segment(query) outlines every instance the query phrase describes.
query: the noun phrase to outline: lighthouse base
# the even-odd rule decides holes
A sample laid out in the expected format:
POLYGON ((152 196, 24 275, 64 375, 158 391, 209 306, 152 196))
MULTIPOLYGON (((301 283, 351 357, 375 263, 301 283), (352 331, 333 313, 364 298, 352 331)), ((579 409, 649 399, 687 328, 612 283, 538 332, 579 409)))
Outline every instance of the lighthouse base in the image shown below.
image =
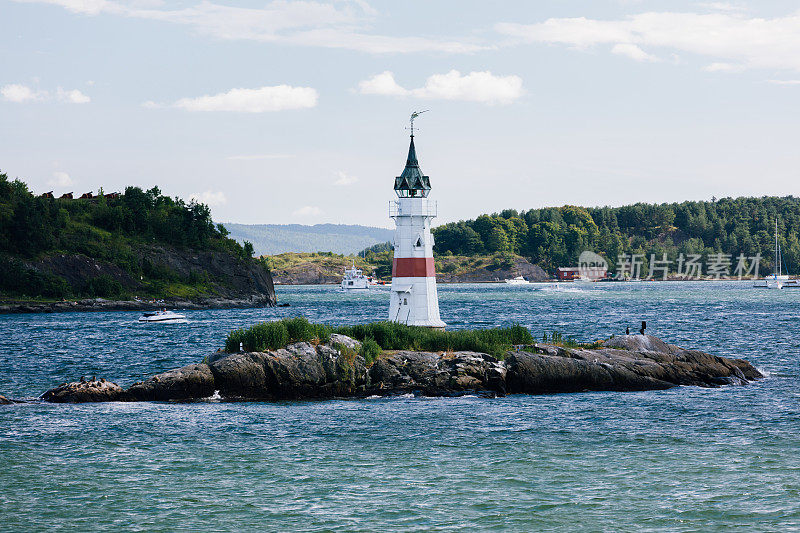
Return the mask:
POLYGON ((444 331, 446 328, 446 324, 440 319, 438 320, 433 320, 423 321, 415 323, 410 323, 406 325, 420 327, 425 327, 444 331))
POLYGON ((443 329, 447 325, 440 319, 438 300, 435 277, 395 277, 392 282, 389 317, 390 321, 408 325, 443 329))

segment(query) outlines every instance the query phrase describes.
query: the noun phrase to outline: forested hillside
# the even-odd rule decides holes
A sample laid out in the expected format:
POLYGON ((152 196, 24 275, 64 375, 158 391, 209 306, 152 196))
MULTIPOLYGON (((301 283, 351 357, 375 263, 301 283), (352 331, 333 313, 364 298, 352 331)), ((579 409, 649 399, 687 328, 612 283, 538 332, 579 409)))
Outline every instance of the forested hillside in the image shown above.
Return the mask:
POLYGON ((576 265, 580 252, 589 249, 604 255, 613 269, 620 254, 655 254, 659 259, 665 252, 673 263, 679 255, 701 254, 704 260, 712 253, 731 254, 735 265, 737 255, 753 256, 762 253, 761 272, 769 272, 773 266, 774 224, 778 218, 779 237, 786 264, 794 275, 800 270, 800 198, 789 197, 725 198, 713 201, 692 201, 668 204, 637 204, 620 207, 587 208, 572 206, 536 209, 521 212, 509 210, 435 228, 436 253, 460 255, 515 254, 530 258, 532 262, 552 272, 555 267, 576 265))
POLYGON ((242 246, 227 237, 227 229, 213 223, 208 206, 165 197, 157 187, 147 191, 129 186, 124 192, 79 199, 34 196, 23 181, 10 179, 0 172, 0 294, 5 296, 57 298, 91 296, 121 298, 135 295, 161 297, 232 296, 272 289, 267 266, 252 259, 252 246, 242 246))

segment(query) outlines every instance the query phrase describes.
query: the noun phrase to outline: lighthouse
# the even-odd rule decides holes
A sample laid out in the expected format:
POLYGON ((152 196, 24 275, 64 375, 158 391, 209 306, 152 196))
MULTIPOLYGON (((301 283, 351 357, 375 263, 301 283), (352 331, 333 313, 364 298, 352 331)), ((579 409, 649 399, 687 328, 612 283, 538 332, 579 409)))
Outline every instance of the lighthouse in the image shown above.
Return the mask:
POLYGON ((440 318, 433 254, 434 241, 431 231, 431 222, 437 215, 437 203, 428 199, 431 188, 429 177, 422 174, 417 158, 414 142, 414 120, 423 112, 416 112, 411 114, 411 139, 406 165, 401 175, 395 178, 394 189, 398 199, 390 202, 390 217, 395 220, 394 252, 389 317, 390 321, 416 326, 444 328, 446 324, 440 318))

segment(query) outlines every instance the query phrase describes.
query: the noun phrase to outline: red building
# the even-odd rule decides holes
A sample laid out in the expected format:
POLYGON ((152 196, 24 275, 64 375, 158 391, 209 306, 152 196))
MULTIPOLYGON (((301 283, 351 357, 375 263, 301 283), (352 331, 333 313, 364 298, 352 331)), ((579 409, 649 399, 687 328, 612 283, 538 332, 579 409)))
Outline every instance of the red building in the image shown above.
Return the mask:
POLYGON ((562 281, 573 280, 579 277, 579 271, 578 267, 559 267, 556 272, 557 278, 562 281))

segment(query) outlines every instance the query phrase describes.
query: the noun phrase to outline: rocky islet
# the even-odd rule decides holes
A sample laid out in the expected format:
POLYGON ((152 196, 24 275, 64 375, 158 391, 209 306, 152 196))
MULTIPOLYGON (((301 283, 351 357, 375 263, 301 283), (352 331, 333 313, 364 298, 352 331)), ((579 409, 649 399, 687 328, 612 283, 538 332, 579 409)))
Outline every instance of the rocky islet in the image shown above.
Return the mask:
POLYGON ((41 399, 52 402, 153 401, 194 401, 214 396, 233 401, 267 401, 396 395, 410 393, 429 396, 535 394, 593 391, 634 391, 666 389, 677 386, 717 387, 724 385, 743 385, 764 376, 746 360, 714 356, 701 351, 684 349, 648 335, 626 335, 609 339, 596 349, 574 348, 541 342, 507 354, 502 360, 487 354, 474 352, 443 352, 391 351, 382 353, 369 367, 358 353, 359 341, 335 333, 329 342, 317 344, 298 342, 274 351, 230 353, 220 351, 210 355, 203 362, 168 371, 136 383, 125 389, 104 379, 66 383, 46 392, 41 399))

